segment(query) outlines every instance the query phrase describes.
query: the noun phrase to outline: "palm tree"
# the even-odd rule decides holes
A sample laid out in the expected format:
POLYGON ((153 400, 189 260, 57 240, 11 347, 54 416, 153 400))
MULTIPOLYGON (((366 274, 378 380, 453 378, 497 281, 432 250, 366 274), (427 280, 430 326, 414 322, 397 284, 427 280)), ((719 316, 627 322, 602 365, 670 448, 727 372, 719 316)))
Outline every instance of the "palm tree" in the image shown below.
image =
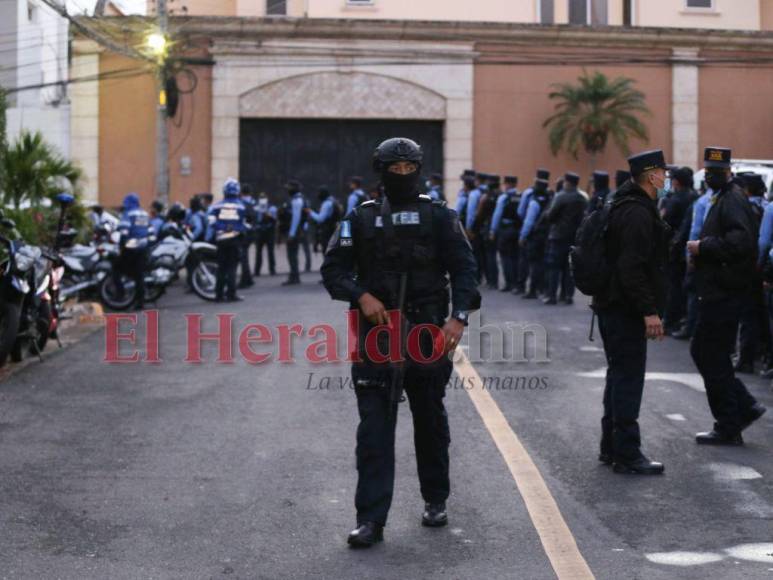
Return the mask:
POLYGON ((8 146, 1 160, 3 181, 0 186, 4 196, 4 202, 18 208, 25 199, 33 205, 39 205, 43 199, 52 197, 64 189, 76 190, 82 175, 81 170, 61 156, 52 146, 45 142, 41 133, 31 133, 24 131, 12 145, 8 146))
POLYGON ((628 144, 630 137, 648 141, 648 130, 638 116, 651 114, 645 103, 644 94, 633 87, 635 81, 625 77, 610 78, 597 71, 592 74, 585 72, 579 77, 577 85, 566 83, 554 85, 555 89, 548 97, 556 102, 555 113, 543 123, 543 127, 549 127, 549 141, 552 152, 555 156, 563 148, 577 160, 581 146, 591 157, 591 166, 595 169, 595 157, 604 151, 610 136, 618 148, 627 156, 630 151, 628 144))

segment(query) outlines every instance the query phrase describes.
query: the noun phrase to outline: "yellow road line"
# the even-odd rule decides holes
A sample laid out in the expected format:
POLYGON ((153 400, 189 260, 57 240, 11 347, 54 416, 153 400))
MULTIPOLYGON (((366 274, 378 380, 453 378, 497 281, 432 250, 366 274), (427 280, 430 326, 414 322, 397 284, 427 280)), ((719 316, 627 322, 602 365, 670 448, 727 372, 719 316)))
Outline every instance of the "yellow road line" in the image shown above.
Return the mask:
POLYGON ((455 370, 472 388, 466 390, 505 461, 515 481, 548 558, 559 580, 570 579, 594 579, 593 574, 578 548, 574 538, 538 469, 510 425, 490 393, 484 388, 481 378, 463 351, 456 354, 457 359, 455 370))

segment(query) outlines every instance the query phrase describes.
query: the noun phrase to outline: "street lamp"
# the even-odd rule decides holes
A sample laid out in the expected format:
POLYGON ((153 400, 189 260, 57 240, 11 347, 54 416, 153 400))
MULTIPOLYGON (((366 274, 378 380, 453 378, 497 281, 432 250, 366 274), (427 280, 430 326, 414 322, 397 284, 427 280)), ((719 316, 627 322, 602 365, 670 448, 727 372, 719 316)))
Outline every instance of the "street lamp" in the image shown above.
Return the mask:
POLYGON ((146 45, 151 52, 157 57, 162 58, 166 54, 167 44, 168 44, 166 36, 158 32, 153 32, 146 37, 146 45))

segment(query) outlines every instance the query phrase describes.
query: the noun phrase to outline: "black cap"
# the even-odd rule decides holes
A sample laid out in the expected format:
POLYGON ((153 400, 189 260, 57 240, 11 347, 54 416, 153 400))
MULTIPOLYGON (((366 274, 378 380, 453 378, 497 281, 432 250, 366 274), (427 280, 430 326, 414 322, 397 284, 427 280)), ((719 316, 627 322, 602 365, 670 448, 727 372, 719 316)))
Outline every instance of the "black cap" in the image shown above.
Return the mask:
POLYGON ((763 195, 767 190, 766 184, 762 175, 752 172, 750 172, 743 175, 744 184, 749 190, 752 195, 763 195))
POLYGON ((731 168, 731 161, 732 153, 731 149, 718 147, 706 147, 704 154, 704 166, 707 168, 731 168))
POLYGON ((577 174, 573 172, 567 172, 564 177, 564 181, 571 184, 575 186, 578 186, 580 181, 580 176, 577 174))
POLYGON ((617 170, 616 172, 615 179, 616 187, 619 188, 627 181, 631 178, 631 173, 626 170, 617 170))
POLYGON ((499 186, 501 183, 501 179, 499 175, 494 175, 492 174, 487 176, 490 184, 495 186, 499 186))
POLYGON ((477 178, 481 180, 486 180, 490 178, 489 174, 482 172, 477 172, 476 175, 477 178))
POLYGON ((353 176, 349 178, 349 183, 353 183, 357 186, 359 187, 361 186, 363 182, 363 178, 360 176, 353 176))
POLYGON ((286 190, 295 192, 300 191, 302 188, 301 182, 296 179, 289 179, 285 184, 285 188, 286 190))
POLYGON ((595 189, 604 189, 609 187, 609 174, 605 171, 594 171, 593 176, 593 181, 595 189))
POLYGON ((518 182, 518 177, 516 176, 509 175, 504 177, 504 182, 508 184, 511 184, 516 185, 518 182))
POLYGON ((666 164, 664 154, 662 150, 651 150, 631 156, 628 160, 631 174, 636 178, 647 171, 659 168, 666 169, 666 164))
POLYGON ((437 181, 442 181, 443 179, 443 175, 439 173, 432 173, 430 176, 431 179, 437 181))
POLYGON ((550 171, 546 170, 547 169, 540 168, 539 170, 538 168, 536 175, 536 179, 539 181, 549 182, 550 176, 550 171))
POLYGON ((471 169, 465 169, 463 173, 460 177, 460 179, 471 178, 475 178, 476 174, 475 170, 471 169))
POLYGON ((686 167, 680 167, 672 170, 671 175, 672 181, 676 181, 684 186, 691 187, 693 183, 694 174, 692 168, 686 167))

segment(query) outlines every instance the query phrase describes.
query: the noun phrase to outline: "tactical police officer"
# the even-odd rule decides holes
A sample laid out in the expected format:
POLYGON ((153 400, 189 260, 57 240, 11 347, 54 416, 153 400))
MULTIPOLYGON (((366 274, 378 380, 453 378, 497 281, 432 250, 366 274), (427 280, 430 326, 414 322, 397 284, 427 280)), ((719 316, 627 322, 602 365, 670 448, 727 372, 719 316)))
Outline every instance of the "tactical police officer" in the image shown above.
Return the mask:
POLYGON ((569 253, 577 230, 582 220, 588 203, 585 197, 577 190, 580 179, 578 175, 570 172, 565 175, 564 180, 563 191, 556 195, 546 216, 546 220, 550 225, 546 260, 548 268, 548 295, 543 303, 554 306, 558 302, 559 280, 561 287, 561 299, 567 304, 573 303, 574 288, 569 261, 569 253))
POLYGON ((246 208, 239 198, 241 189, 239 183, 234 178, 228 178, 223 187, 223 199, 211 205, 208 211, 209 233, 208 237, 213 240, 216 245, 216 259, 218 266, 216 282, 216 301, 237 301, 242 299, 236 293, 236 275, 242 249, 242 242, 246 229, 246 208))
POLYGON ((754 399, 742 382, 735 377, 732 360, 741 309, 744 301, 751 299, 757 259, 757 230, 751 206, 731 178, 731 149, 710 147, 705 150, 706 185, 712 191, 698 239, 687 243, 687 248, 695 265, 696 286, 698 297, 698 317, 690 349, 692 357, 703 378, 710 408, 715 420, 713 430, 696 434, 696 442, 700 444, 725 445, 743 445, 741 432, 762 416, 766 409, 754 399))
POLYGON ((498 276, 497 251, 496 241, 491 239, 489 235, 497 198, 501 193, 501 179, 499 175, 488 175, 485 189, 482 188, 482 194, 478 203, 473 228, 481 245, 481 252, 487 285, 488 289, 498 289, 498 276))
POLYGON ((608 286, 594 298, 593 307, 598 316, 608 366, 603 401, 604 409, 599 460, 606 464, 614 464, 615 472, 647 475, 660 474, 664 469, 661 463, 649 461, 641 451, 641 440, 638 420, 644 384, 647 353, 647 339, 662 339, 664 335, 660 314, 665 305, 667 279, 664 271, 669 230, 657 211, 656 199, 665 186, 666 164, 662 150, 654 150, 633 156, 628 160, 633 178, 617 190, 609 212, 606 245, 606 256, 612 269, 608 286))
POLYGON ((479 284, 482 280, 485 269, 485 259, 484 246, 482 241, 475 231, 478 208, 481 199, 487 190, 488 173, 476 172, 474 188, 470 192, 467 198, 464 225, 467 235, 472 245, 473 251, 477 266, 477 277, 479 284))
POLYGON ((522 299, 538 299, 538 294, 544 290, 544 259, 545 249, 549 228, 547 221, 543 218, 550 203, 551 195, 548 189, 549 172, 540 169, 534 185, 529 194, 529 201, 524 215, 525 219, 520 232, 519 241, 521 256, 519 263, 519 271, 527 273, 523 278, 524 284, 529 280, 529 290, 523 294, 522 299), (525 261, 528 265, 524 267, 520 266, 525 261))
POLYGON ((409 325, 430 324, 436 330, 436 344, 426 332, 421 336, 419 357, 409 348, 403 384, 411 408, 421 493, 426 504, 421 523, 427 526, 444 526, 447 522, 445 502, 449 494, 449 428, 443 401, 446 384, 452 372, 452 362, 443 354, 454 350, 461 338, 468 312, 479 307, 480 297, 476 288, 476 267, 471 248, 455 213, 417 190, 423 154, 419 145, 407 138, 392 138, 380 144, 374 153, 374 170, 380 174, 385 190, 385 200, 367 202, 358 207, 341 222, 329 245, 322 269, 324 283, 332 298, 349 302, 358 312, 360 362, 353 363, 352 373, 360 418, 356 447, 358 479, 356 495, 357 527, 348 537, 351 546, 369 546, 381 540, 393 494, 395 424, 398 405, 389 388, 397 370, 396 364, 383 368, 362 339, 377 325, 383 325, 395 319, 386 313, 401 307, 409 325), (441 356, 433 363, 419 363, 421 356, 432 358, 434 352, 441 356), (447 322, 450 278, 452 314, 447 322))
POLYGON ((254 230, 256 217, 255 210, 256 202, 252 195, 252 191, 248 184, 242 184, 240 200, 245 208, 245 217, 246 229, 242 236, 242 245, 240 253, 241 278, 239 284, 239 288, 248 288, 253 286, 252 273, 249 261, 249 255, 250 247, 255 239, 255 234, 254 230))
POLYGON ((119 297, 123 297, 125 291, 121 274, 124 274, 134 281, 135 287, 134 307, 141 310, 144 306, 145 288, 144 278, 147 249, 151 232, 149 214, 140 207, 140 200, 138 195, 132 192, 126 195, 123 201, 123 211, 116 230, 120 233, 120 255, 119 266, 113 273, 113 279, 119 297))

